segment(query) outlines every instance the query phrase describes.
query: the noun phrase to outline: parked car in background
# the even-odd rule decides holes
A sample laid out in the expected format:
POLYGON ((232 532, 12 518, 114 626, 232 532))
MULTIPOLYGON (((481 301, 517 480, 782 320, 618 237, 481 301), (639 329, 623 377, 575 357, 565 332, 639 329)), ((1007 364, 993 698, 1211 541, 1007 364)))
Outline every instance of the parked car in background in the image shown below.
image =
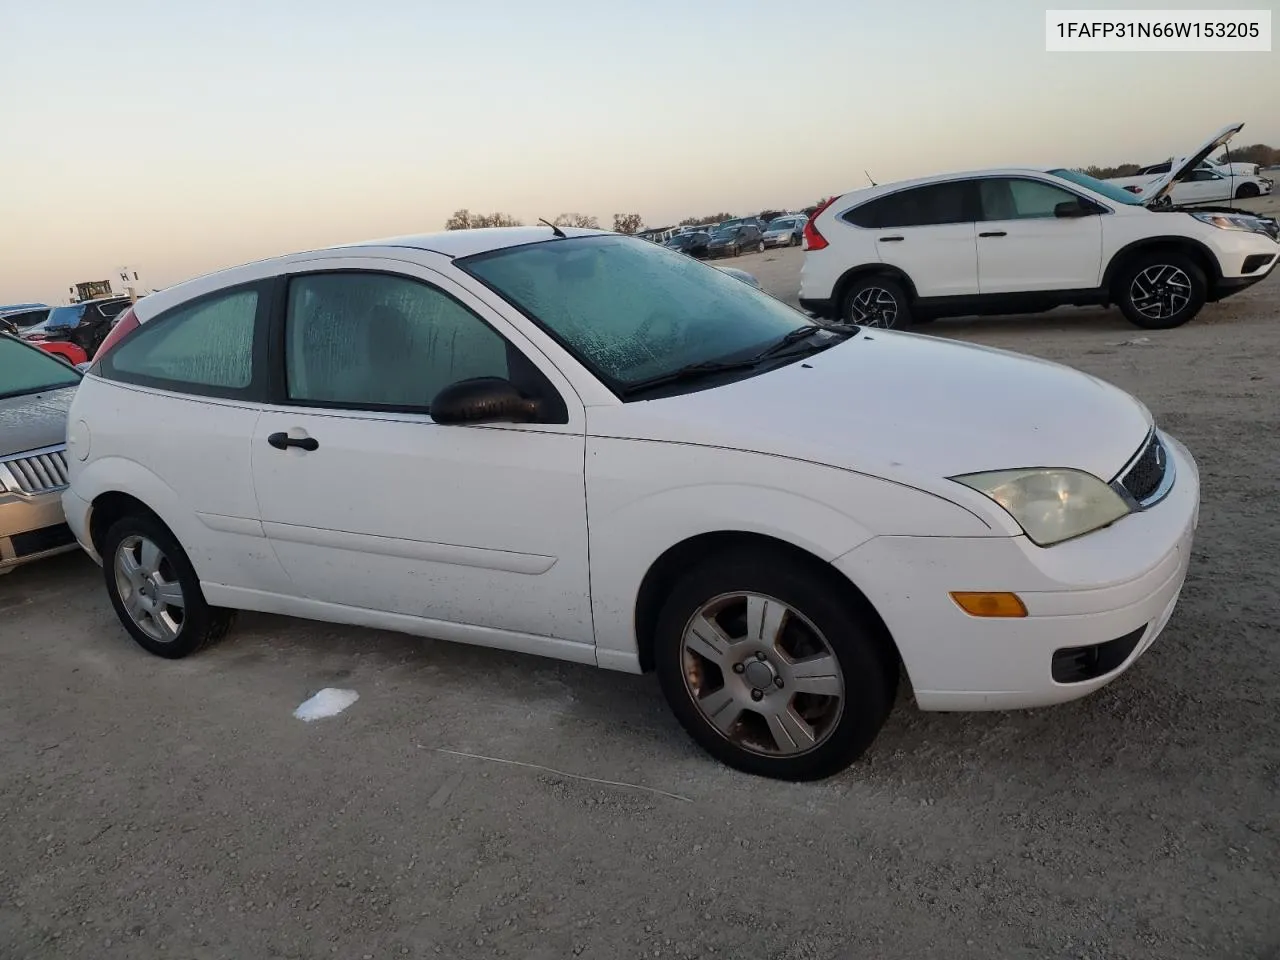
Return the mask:
MULTIPOLYGON (((1247 199, 1271 194, 1274 186, 1272 179, 1260 173, 1258 164, 1248 163, 1219 164, 1204 157, 1193 163, 1165 195, 1170 203, 1185 205, 1227 202, 1234 199, 1247 199)), ((1163 186, 1171 170, 1187 166, 1187 157, 1181 157, 1141 169, 1134 177, 1110 178, 1105 182, 1113 184, 1148 201, 1152 194, 1163 186)), ((1233 135, 1242 128, 1243 124, 1232 126, 1233 135)))
POLYGON ((24 330, 21 336, 30 341, 70 341, 91 357, 107 336, 116 319, 132 303, 128 297, 109 297, 52 308, 45 320, 24 330))
POLYGON ((750 251, 764 252, 764 244, 761 231, 757 226, 750 224, 739 225, 720 229, 711 236, 708 246, 708 257, 735 257, 750 251))
POLYGON ((665 245, 669 248, 674 249, 700 259, 705 259, 709 257, 709 246, 711 238, 707 232, 691 232, 677 235, 669 240, 665 245))
POLYGON ((762 235, 763 242, 766 248, 782 246, 799 246, 802 241, 803 228, 808 219, 804 214, 782 216, 770 222, 762 235))
POLYGON ((1194 459, 1131 395, 1067 367, 973 345, 819 324, 748 284, 669 250, 602 231, 506 228, 406 237, 264 260, 171 287, 128 310, 79 387, 69 417, 66 516, 81 545, 102 564, 105 589, 125 630, 150 653, 183 658, 224 634, 234 608, 349 623, 538 654, 635 673, 655 671, 673 712, 696 742, 724 762, 755 774, 801 781, 837 773, 868 749, 892 708, 903 667, 921 709, 1002 711, 1081 698, 1115 679, 1149 649, 1172 616, 1190 560, 1200 500, 1194 459), (866 413, 893 396, 891 416, 866 413))
POLYGON ((1111 184, 1071 170, 1008 169, 945 175, 857 190, 828 202, 807 224, 799 304, 817 316, 855 324, 896 328, 941 316, 1035 312, 1063 305, 1118 305, 1131 324, 1148 329, 1173 328, 1193 318, 1205 303, 1223 299, 1269 276, 1280 256, 1280 225, 1273 219, 1229 207, 1186 207, 1166 202, 1167 191, 1191 172, 1202 157, 1219 148, 1239 127, 1233 125, 1216 134, 1144 199, 1111 184))
POLYGON ((741 226, 752 226, 759 230, 762 234, 767 228, 767 223, 758 217, 752 216, 753 217, 735 218, 723 222, 715 226, 713 233, 741 226))
POLYGON ((67 484, 65 449, 68 410, 82 374, 38 349, 10 335, 0 334, 0 449, 0 575, 19 565, 77 548, 76 540, 64 521, 61 495, 67 484))
POLYGON ((43 321, 48 315, 51 308, 46 304, 30 303, 0 306, 0 326, 4 326, 11 332, 29 328, 43 321))

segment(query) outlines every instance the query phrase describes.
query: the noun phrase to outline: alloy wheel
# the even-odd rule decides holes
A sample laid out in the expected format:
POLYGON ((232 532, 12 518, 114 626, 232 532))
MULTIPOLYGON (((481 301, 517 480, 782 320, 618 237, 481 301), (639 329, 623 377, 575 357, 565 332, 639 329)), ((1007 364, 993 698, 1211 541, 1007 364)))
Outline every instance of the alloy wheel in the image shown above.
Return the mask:
POLYGON ((739 592, 721 595, 703 604, 687 622, 681 640, 681 660, 687 692, 704 719, 735 747, 764 756, 795 756, 812 750, 824 743, 838 725, 843 709, 845 687, 841 667, 829 642, 810 620, 788 604, 766 595, 739 592))
POLYGON ((1128 294, 1135 310, 1147 319, 1159 321, 1167 320, 1181 312, 1191 300, 1192 282, 1186 272, 1177 266, 1166 264, 1155 264, 1144 269, 1134 277, 1128 294))
POLYGON ((122 539, 113 557, 113 569, 117 591, 125 610, 135 625, 145 634, 157 643, 169 643, 176 639, 185 622, 185 598, 174 566, 156 544, 145 536, 133 535, 122 539))
POLYGON ((870 286, 861 290, 852 298, 850 321, 856 325, 879 328, 892 328, 897 320, 899 309, 897 299, 891 291, 880 287, 870 286))

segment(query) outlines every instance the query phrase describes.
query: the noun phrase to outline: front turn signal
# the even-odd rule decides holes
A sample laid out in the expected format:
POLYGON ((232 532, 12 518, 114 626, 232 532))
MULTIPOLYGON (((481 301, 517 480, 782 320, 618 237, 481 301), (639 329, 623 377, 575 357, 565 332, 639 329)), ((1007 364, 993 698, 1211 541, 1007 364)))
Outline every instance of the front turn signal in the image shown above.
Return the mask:
POLYGON ((951 592, 950 595, 960 608, 971 616, 989 618, 1019 618, 1027 616, 1027 610, 1024 603, 1016 594, 1007 592, 951 592))

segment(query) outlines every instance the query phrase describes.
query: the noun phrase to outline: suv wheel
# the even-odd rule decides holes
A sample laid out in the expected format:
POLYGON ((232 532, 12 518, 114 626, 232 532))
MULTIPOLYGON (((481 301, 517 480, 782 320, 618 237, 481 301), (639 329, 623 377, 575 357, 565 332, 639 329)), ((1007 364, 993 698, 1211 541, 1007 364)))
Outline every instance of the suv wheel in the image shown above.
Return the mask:
POLYGON ((887 329, 905 329, 911 325, 912 320, 909 300, 903 287, 895 280, 881 276, 868 276, 856 280, 845 292, 841 307, 842 322, 862 326, 887 329))
POLYGON ((1247 199, 1256 197, 1260 195, 1260 189, 1256 184, 1250 183, 1243 183, 1237 190, 1235 196, 1238 199, 1247 199))
POLYGON ((1194 317, 1205 303, 1207 292, 1207 282, 1203 270, 1189 257, 1176 251, 1142 254, 1134 258, 1121 272, 1118 282, 1116 301, 1128 320, 1137 327, 1145 329, 1168 329, 1182 325, 1194 317))
POLYGON ((131 515, 119 520, 108 529, 103 542, 104 573, 108 595, 122 624, 137 643, 149 652, 170 659, 182 658, 221 638, 229 628, 233 615, 231 611, 211 607, 205 600, 195 571, 182 548, 164 525, 150 516, 131 515))
POLYGON ((655 648, 657 669, 664 694, 682 726, 706 751, 727 765, 752 774, 786 780, 813 780, 836 774, 860 757, 876 737, 892 706, 898 678, 897 660, 858 612, 822 578, 776 554, 758 552, 719 555, 693 569, 672 591, 659 616, 655 648))

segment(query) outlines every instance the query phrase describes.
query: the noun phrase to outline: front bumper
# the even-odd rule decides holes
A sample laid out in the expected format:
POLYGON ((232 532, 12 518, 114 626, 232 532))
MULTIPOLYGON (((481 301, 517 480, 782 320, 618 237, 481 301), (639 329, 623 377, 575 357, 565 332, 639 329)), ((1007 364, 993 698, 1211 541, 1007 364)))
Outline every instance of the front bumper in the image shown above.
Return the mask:
POLYGON ((1151 646, 1172 615, 1186 576, 1199 509, 1199 476, 1192 455, 1173 438, 1162 435, 1178 473, 1168 497, 1148 510, 1129 515, 1106 529, 1043 550, 1024 538, 877 537, 837 559, 834 565, 861 589, 882 616, 899 649, 921 710, 994 710, 1044 706, 1083 697, 1120 676, 1151 646), (1000 619, 969 616, 950 598, 951 591, 1006 591, 1018 593, 1027 609, 1027 617, 1000 619), (1066 669, 1083 662, 1093 664, 1092 670, 1066 669), (1061 683, 1054 673, 1072 679, 1061 683))
POLYGON ((34 496, 0 493, 0 572, 6 572, 14 567, 78 548, 75 537, 65 523, 61 500, 62 490, 53 491, 34 496))

